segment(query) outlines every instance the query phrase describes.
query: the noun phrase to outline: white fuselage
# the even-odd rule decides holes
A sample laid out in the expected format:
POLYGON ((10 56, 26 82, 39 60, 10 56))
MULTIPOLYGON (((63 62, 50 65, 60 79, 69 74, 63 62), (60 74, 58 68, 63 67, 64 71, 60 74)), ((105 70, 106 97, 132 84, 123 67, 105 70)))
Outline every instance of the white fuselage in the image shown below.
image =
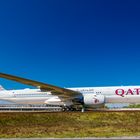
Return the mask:
POLYGON ((111 87, 97 87, 75 88, 69 88, 72 90, 78 91, 82 93, 84 97, 87 93, 89 96, 93 94, 98 95, 104 95, 105 99, 105 103, 140 103, 140 86, 113 86, 111 87))
MULTIPOLYGON (((88 87, 82 88, 84 87, 78 88, 68 88, 68 89, 80 92, 83 96, 84 97, 88 95, 88 96, 92 98, 93 95, 103 95, 105 100, 104 99, 104 103, 140 103, 140 86, 116 86, 112 87, 88 87)), ((0 99, 1 101, 5 101, 13 104, 47 104, 60 105, 64 104, 58 96, 55 96, 50 93, 52 92, 43 92, 39 89, 25 89, 21 90, 4 90, 0 91, 0 99)))

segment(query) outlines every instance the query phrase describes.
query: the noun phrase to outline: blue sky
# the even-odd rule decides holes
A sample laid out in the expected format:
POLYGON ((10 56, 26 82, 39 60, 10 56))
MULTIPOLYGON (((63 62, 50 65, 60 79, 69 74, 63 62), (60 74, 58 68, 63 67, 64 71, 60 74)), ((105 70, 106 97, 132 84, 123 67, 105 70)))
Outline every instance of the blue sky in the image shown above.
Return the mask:
MULTIPOLYGON (((140 1, 132 0, 63 0, 1 0, 0 3, 0 72, 12 74, 52 84, 63 87, 99 86, 122 85, 140 85, 140 1)), ((5 80, 0 79, 0 83, 7 88, 21 88, 26 86, 5 80)))

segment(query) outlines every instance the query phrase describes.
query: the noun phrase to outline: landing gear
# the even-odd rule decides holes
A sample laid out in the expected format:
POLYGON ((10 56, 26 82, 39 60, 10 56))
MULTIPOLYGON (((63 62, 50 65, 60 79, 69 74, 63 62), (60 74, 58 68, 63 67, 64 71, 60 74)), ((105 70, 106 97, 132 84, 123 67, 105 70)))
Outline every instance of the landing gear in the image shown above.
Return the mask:
POLYGON ((62 109, 63 112, 68 111, 68 108, 64 107, 62 109))
POLYGON ((83 104, 82 107, 81 111, 82 113, 85 112, 85 106, 83 104))
POLYGON ((65 111, 63 112, 68 111, 75 111, 73 110, 75 109, 70 106, 63 106, 62 109, 62 111, 65 111))
POLYGON ((85 108, 82 108, 81 112, 83 112, 81 113, 85 112, 85 108))
POLYGON ((61 106, 62 111, 64 112, 77 111, 85 112, 85 105, 83 104, 81 105, 77 105, 65 106, 67 105, 61 106))

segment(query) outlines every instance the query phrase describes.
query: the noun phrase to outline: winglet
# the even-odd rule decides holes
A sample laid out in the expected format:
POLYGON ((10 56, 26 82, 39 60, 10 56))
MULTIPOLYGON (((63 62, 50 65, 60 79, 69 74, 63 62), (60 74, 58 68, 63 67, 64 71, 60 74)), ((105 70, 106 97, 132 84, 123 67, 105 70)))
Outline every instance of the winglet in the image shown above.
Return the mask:
POLYGON ((1 91, 5 90, 3 86, 1 84, 0 86, 0 91, 1 91))

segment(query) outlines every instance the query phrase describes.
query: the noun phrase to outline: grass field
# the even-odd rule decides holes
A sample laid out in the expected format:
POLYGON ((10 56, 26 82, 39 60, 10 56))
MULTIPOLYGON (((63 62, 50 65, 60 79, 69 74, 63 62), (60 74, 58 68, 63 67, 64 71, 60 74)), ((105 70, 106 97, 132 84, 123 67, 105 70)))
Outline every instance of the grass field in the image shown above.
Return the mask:
POLYGON ((140 136, 140 112, 88 112, 82 113, 74 112, 68 113, 65 112, 61 113, 0 113, 0 137, 60 137, 102 137, 123 136, 140 136))

